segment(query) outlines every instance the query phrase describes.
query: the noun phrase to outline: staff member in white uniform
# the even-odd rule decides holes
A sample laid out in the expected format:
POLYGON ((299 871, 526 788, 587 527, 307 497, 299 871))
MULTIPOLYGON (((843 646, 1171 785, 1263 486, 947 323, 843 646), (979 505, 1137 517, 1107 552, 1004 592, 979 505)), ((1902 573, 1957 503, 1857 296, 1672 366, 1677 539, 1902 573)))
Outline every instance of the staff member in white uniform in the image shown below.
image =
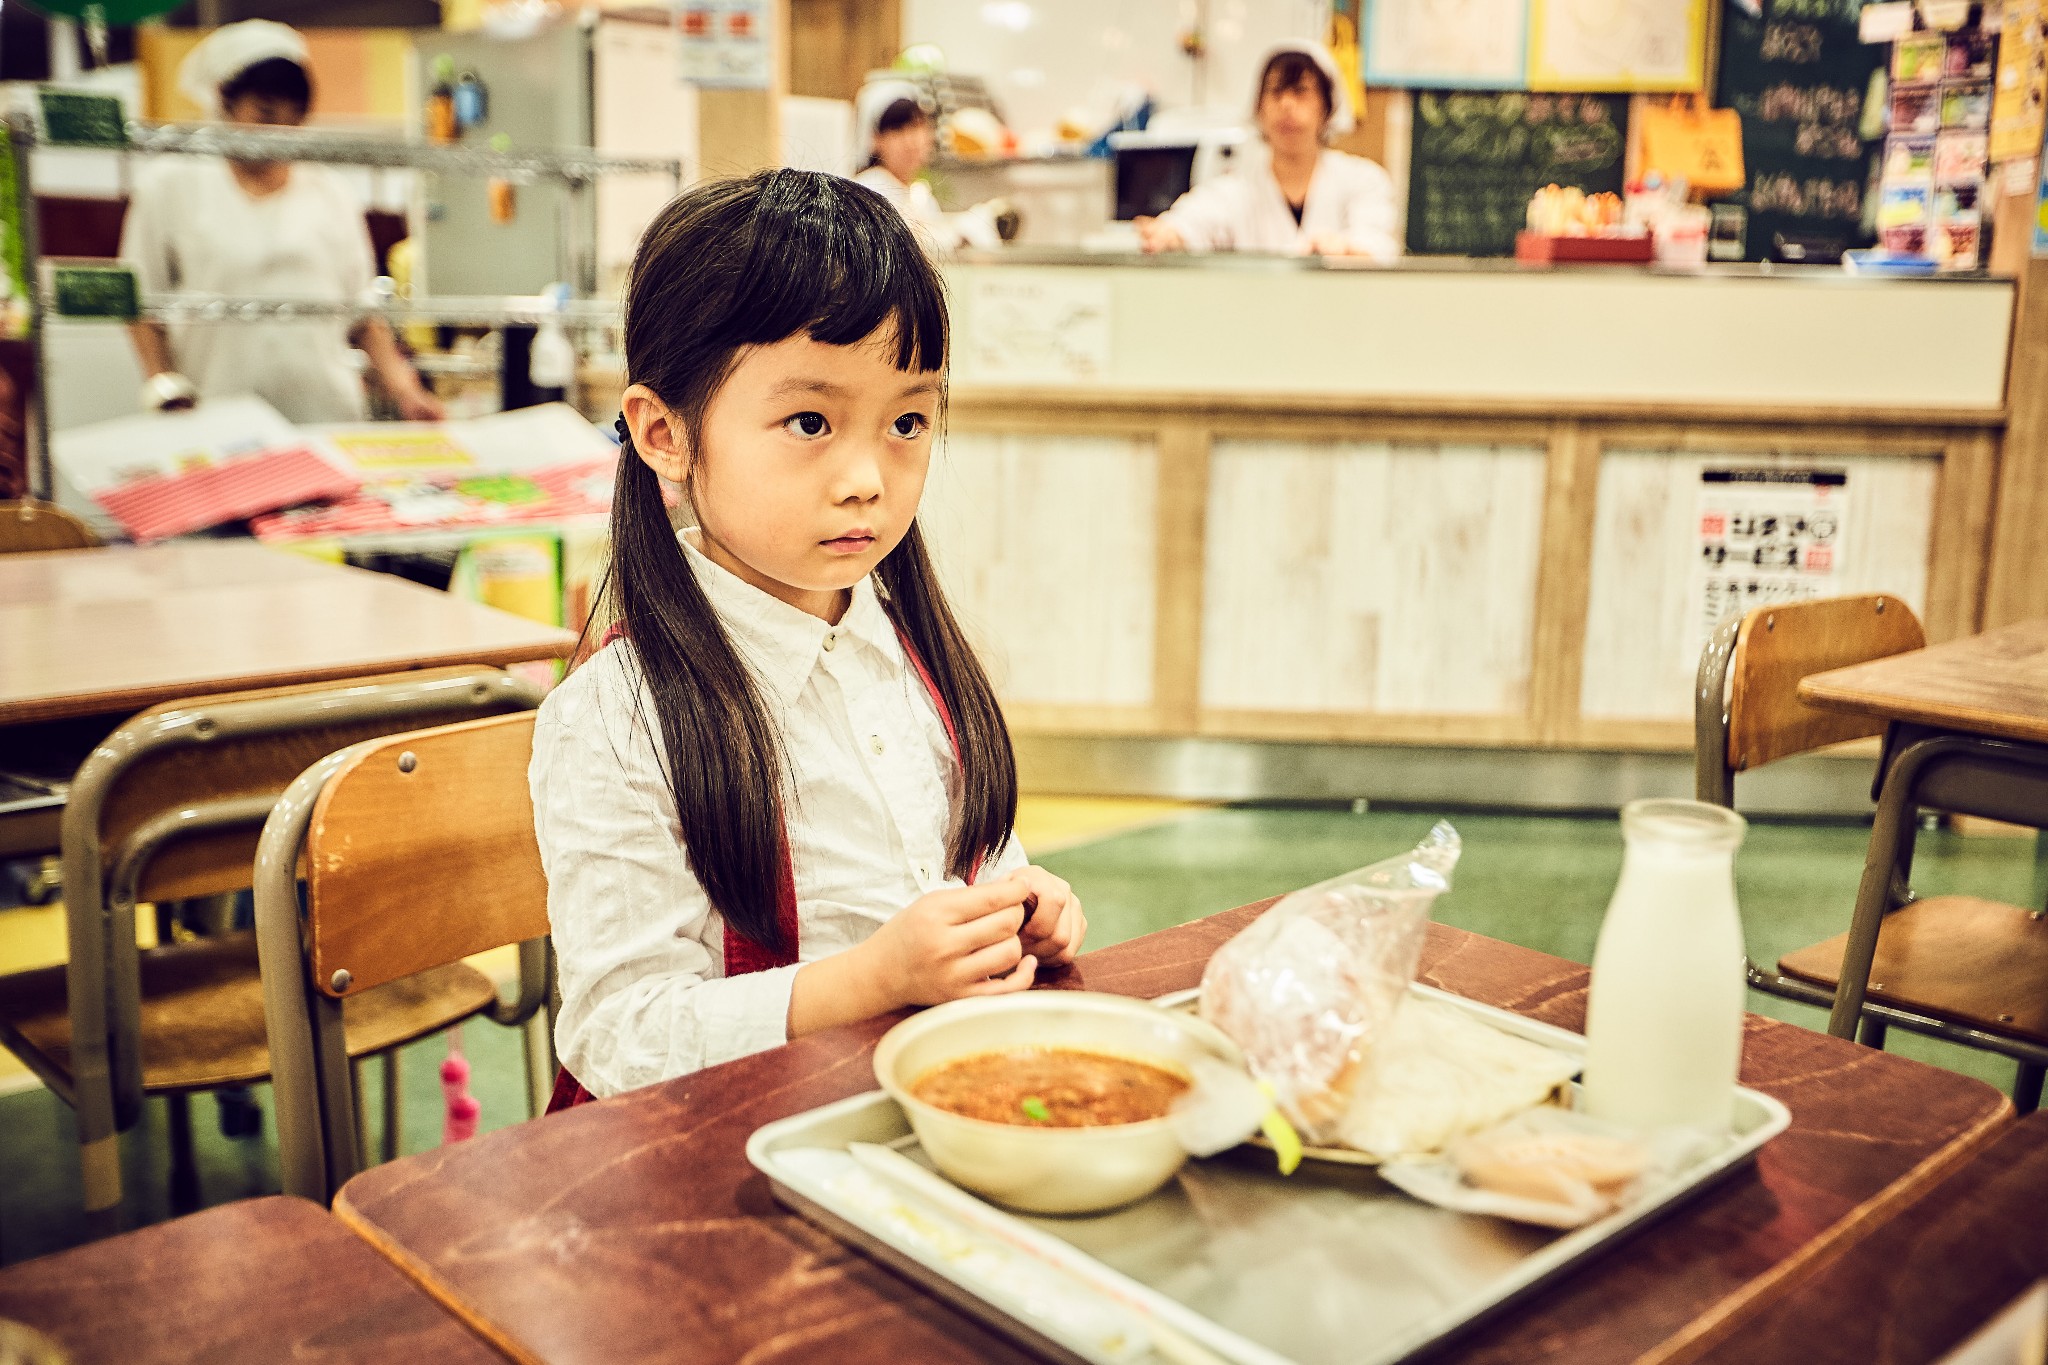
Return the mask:
MULTIPOLYGON (((373 284, 374 258, 362 208, 343 181, 323 165, 172 157, 151 165, 139 178, 126 215, 121 254, 145 295, 174 292, 355 301, 373 284)), ((333 318, 250 323, 133 324, 131 333, 144 374, 143 406, 154 410, 188 406, 197 399, 255 394, 296 423, 361 421, 366 415, 363 383, 348 349, 353 336, 404 418, 435 421, 445 416, 442 405, 423 385, 384 321, 333 318)), ((300 125, 306 118, 312 96, 304 38, 285 25, 253 19, 218 29, 191 52, 180 70, 180 90, 228 122, 255 127, 300 125)))
POLYGON ((856 100, 857 139, 867 151, 869 164, 854 176, 855 181, 887 198, 927 243, 942 253, 962 247, 995 248, 1002 244, 995 221, 1004 205, 996 199, 955 214, 943 211, 922 175, 935 151, 935 128, 917 87, 904 80, 885 79, 869 83, 860 90, 856 100))
POLYGON ((1188 191, 1159 217, 1136 220, 1146 252, 1226 250, 1358 256, 1381 260, 1398 258, 1393 186, 1389 175, 1375 162, 1324 147, 1325 138, 1350 131, 1354 118, 1347 89, 1326 49, 1311 42, 1278 44, 1263 62, 1253 118, 1266 146, 1245 154, 1236 168, 1188 191))

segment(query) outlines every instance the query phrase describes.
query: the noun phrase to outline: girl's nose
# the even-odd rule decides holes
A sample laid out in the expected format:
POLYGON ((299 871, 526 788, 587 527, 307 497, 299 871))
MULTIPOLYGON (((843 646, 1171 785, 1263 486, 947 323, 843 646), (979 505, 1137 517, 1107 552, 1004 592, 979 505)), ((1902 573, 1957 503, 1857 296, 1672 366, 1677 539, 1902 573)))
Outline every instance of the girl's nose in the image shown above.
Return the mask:
POLYGON ((833 498, 834 502, 870 502, 879 498, 884 490, 883 466, 878 452, 866 443, 852 442, 843 447, 847 452, 845 460, 836 471, 833 498))

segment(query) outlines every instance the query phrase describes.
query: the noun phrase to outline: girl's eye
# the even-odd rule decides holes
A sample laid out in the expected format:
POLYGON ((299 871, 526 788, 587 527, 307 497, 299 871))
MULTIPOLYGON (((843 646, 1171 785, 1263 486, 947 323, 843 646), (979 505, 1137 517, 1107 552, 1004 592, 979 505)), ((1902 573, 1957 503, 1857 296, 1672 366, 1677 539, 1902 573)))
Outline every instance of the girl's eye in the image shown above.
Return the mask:
POLYGON ((792 434, 805 439, 815 439, 827 433, 829 429, 829 424, 822 414, 812 411, 797 414, 787 419, 783 424, 784 428, 792 434))
POLYGON ((916 437, 929 427, 929 422, 923 415, 916 413, 906 413, 897 418, 892 427, 893 432, 901 438, 910 439, 916 437))

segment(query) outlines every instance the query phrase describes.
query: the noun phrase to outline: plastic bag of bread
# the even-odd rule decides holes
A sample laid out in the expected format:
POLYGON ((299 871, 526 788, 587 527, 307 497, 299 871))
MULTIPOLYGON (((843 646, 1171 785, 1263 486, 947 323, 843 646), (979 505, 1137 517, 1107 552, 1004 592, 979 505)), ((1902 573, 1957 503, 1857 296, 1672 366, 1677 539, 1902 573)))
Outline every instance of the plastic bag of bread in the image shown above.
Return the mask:
POLYGON ((1373 1042, 1394 1015, 1415 975, 1433 903, 1447 888, 1462 845, 1451 825, 1438 821, 1423 842, 1407 853, 1291 894, 1220 948, 1204 970, 1200 1013, 1239 1044, 1253 1073, 1272 1088, 1278 1106, 1310 1145, 1334 1144, 1373 1042))

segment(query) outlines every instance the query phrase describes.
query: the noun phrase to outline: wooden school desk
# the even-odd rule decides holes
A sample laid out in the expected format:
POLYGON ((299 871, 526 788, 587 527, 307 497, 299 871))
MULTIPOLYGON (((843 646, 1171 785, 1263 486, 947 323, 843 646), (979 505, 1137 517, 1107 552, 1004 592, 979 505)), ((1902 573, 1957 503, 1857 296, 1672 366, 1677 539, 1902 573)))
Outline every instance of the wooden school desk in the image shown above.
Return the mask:
POLYGON ((267 549, 250 540, 184 541, 149 547, 0 555, 0 772, 27 775, 32 784, 18 788, 0 779, 0 858, 56 851, 61 799, 36 796, 46 783, 66 781, 84 753, 131 715, 156 704, 245 689, 340 680, 408 669, 457 664, 499 665, 567 657, 575 635, 398 579, 267 549))
POLYGON ((273 1362, 433 1361, 440 1365, 490 1365, 501 1357, 319 1206, 302 1200, 274 1197, 234 1203, 0 1270, 0 1317, 25 1322, 56 1341, 74 1365, 152 1365, 192 1361, 269 1365, 273 1362))
MULTIPOLYGON (((1842 982, 1831 1014, 1830 1031, 1846 1038, 1860 1019, 1882 921, 1894 881, 1906 881, 1912 853, 1910 827, 1920 804, 2048 828, 2048 638, 2046 618, 1810 676, 1799 683, 1799 697, 1813 707, 1881 718, 1889 722, 1871 847, 1842 961, 1842 982)), ((2012 967, 2011 992, 2038 988, 2038 958, 2014 945, 1993 953, 2012 967)))
MULTIPOLYGON (((779 1207, 742 1149, 762 1123, 873 1088, 870 1051, 891 1018, 830 1031, 707 1071, 367 1171, 343 1187, 335 1212, 509 1354, 526 1361, 907 1362, 1026 1361, 1018 1348, 779 1207)), ((2010 1123, 2009 1102, 1983 1083, 1796 1027, 1751 1016, 1746 1029, 1745 1081, 1789 1104, 1795 1125, 1761 1152, 1756 1165, 1432 1359, 1514 1365, 1541 1358, 1592 1364, 1685 1356, 1739 1331, 1743 1319, 1856 1220, 1879 1216, 2010 1123)), ((1583 1026, 1587 971, 1580 965, 1443 926, 1432 927, 1422 980, 1574 1030, 1583 1026)), ((1060 984, 1148 997, 1196 985, 1212 951, 1265 908, 1262 903, 1086 955, 1060 984)), ((1763 1342, 1750 1360, 1776 1359, 1763 1342)))
POLYGON ((162 702, 235 690, 351 678, 389 671, 466 663, 497 665, 566 657, 574 635, 395 578, 263 548, 251 540, 175 542, 156 546, 0 556, 0 726, 104 714, 130 714, 162 702))
POLYGON ((1890 1217, 1857 1230, 1783 1296, 1748 1323, 1743 1333, 1707 1358, 1715 1365, 1740 1365, 1753 1359, 1756 1341, 1774 1342, 1773 1353, 1822 1365, 1921 1365, 1944 1355, 2048 1273, 2048 1112, 2035 1112, 2012 1126, 1890 1217))

